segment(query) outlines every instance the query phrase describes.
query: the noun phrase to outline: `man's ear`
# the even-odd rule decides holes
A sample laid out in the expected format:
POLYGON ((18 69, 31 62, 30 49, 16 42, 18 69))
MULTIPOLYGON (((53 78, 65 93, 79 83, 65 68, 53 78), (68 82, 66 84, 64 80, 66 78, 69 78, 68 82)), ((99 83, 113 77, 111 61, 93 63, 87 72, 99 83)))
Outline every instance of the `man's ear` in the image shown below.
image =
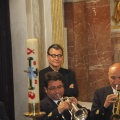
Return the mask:
POLYGON ((44 87, 45 92, 47 93, 47 89, 48 88, 44 87))
POLYGON ((49 59, 49 55, 47 53, 47 59, 49 59))

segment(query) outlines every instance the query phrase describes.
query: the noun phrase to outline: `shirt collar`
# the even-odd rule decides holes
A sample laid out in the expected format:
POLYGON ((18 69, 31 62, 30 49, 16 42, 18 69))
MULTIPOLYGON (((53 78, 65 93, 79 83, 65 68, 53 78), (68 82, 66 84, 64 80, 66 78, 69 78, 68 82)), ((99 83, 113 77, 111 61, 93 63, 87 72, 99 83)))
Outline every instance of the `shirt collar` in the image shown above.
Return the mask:
POLYGON ((115 89, 112 87, 113 93, 116 94, 117 94, 115 89))
POLYGON ((52 100, 57 104, 59 100, 52 100))
MULTIPOLYGON (((53 100, 57 105, 58 101, 61 101, 59 100, 53 100)), ((63 99, 63 98, 64 97, 60 98, 63 99)))

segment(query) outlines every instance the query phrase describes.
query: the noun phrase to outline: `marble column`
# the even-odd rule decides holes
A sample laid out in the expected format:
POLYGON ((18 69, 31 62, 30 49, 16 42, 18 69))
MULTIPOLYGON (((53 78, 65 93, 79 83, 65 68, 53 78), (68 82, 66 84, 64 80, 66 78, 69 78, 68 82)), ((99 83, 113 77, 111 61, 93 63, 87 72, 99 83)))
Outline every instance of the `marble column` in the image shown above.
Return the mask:
POLYGON ((67 27, 68 47, 68 67, 74 71, 76 75, 76 79, 79 87, 79 93, 78 100, 85 101, 92 101, 94 91, 98 88, 108 85, 109 83, 107 76, 107 72, 108 68, 112 63, 112 52, 110 23, 110 1, 108 0, 73 0, 72 2, 68 2, 70 0, 65 1, 65 26, 67 27))

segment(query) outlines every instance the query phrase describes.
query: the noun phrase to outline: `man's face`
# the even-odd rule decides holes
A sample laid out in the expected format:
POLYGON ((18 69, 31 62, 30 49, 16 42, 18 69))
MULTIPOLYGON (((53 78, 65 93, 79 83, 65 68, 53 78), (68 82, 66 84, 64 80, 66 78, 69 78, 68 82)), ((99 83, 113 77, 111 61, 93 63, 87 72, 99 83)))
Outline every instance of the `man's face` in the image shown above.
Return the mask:
POLYGON ((63 54, 61 49, 57 50, 53 48, 51 48, 49 52, 49 55, 47 55, 48 61, 50 65, 50 66, 55 67, 60 67, 63 61, 63 54))
POLYGON ((118 90, 120 90, 120 68, 113 67, 109 69, 109 73, 108 74, 110 85, 115 89, 116 89, 116 85, 118 85, 117 91, 118 90))
POLYGON ((63 83, 59 80, 56 81, 52 80, 48 83, 48 88, 45 88, 45 90, 47 94, 50 98, 54 100, 58 100, 62 97, 63 97, 64 91, 64 87, 63 83), (58 96, 59 93, 60 98, 58 96))

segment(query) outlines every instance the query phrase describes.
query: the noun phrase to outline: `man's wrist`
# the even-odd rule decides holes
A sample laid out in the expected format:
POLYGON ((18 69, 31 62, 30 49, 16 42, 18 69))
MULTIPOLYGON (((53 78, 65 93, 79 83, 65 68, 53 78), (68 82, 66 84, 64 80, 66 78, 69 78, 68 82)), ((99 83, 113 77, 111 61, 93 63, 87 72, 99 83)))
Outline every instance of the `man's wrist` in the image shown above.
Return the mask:
POLYGON ((104 104, 103 106, 105 109, 109 108, 107 107, 109 106, 104 104))
POLYGON ((106 112, 108 107, 103 106, 104 111, 106 112))

